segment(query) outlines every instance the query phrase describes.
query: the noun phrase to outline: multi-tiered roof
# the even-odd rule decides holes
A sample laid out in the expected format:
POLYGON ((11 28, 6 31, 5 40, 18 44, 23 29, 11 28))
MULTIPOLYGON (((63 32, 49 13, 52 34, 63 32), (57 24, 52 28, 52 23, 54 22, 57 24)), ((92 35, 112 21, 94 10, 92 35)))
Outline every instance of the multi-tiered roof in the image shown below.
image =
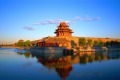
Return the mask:
POLYGON ((58 29, 56 29, 54 33, 55 33, 57 37, 66 36, 72 36, 72 32, 73 33, 71 29, 69 27, 65 22, 60 22, 60 26, 59 24, 58 29))

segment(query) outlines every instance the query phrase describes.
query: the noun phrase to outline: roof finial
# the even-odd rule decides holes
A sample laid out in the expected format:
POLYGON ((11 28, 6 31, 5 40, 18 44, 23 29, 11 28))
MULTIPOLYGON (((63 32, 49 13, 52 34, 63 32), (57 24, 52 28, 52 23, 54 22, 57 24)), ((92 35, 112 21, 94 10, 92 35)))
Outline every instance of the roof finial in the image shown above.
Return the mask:
POLYGON ((64 22, 60 22, 60 26, 63 26, 64 27, 68 25, 64 22))

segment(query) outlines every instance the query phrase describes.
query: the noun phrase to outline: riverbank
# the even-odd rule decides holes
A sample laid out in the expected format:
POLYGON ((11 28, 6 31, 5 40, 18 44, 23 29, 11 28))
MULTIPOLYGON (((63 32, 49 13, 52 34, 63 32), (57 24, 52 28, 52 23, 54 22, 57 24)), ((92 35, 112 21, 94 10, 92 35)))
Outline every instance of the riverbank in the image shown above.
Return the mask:
POLYGON ((72 48, 74 52, 77 52, 75 53, 80 52, 93 52, 106 51, 116 51, 120 50, 120 48, 118 47, 74 47, 76 48, 72 48))
POLYGON ((9 46, 4 46, 0 47, 1 48, 14 48, 24 50, 30 50, 30 47, 21 47, 9 46))
MULTIPOLYGON (((36 47, 22 47, 8 46, 3 46, 1 47, 0 48, 14 48, 24 50, 28 50, 37 52, 42 53, 42 52, 47 53, 56 53, 60 52, 61 53, 62 52, 63 54, 63 50, 68 48, 62 47, 40 47, 42 48, 36 47)), ((77 53, 75 52, 93 52, 106 51, 119 51, 120 49, 119 47, 115 48, 117 47, 86 47, 88 48, 84 47, 74 47, 76 48, 72 48, 70 49, 74 51, 73 52, 77 53)))

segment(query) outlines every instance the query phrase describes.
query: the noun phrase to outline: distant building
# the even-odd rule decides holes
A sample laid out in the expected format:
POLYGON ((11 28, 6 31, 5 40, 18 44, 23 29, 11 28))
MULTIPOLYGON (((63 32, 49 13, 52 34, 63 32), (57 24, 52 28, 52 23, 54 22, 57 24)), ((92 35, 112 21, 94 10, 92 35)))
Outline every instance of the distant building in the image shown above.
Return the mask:
POLYGON ((17 42, 23 42, 25 41, 21 39, 17 42))
POLYGON ((73 33, 71 29, 69 27, 65 22, 61 22, 59 26, 58 25, 58 30, 57 28, 55 32, 54 32, 56 35, 56 37, 67 36, 72 36, 72 32, 73 33))
POLYGON ((25 41, 21 39, 17 42, 23 42, 25 41))
POLYGON ((47 38, 43 38, 41 41, 40 39, 36 45, 39 47, 66 47, 70 46, 70 40, 69 42, 66 38, 52 37, 45 37, 47 38))
POLYGON ((36 45, 36 46, 41 47, 71 47, 70 43, 71 42, 64 37, 72 37, 72 33, 73 33, 71 29, 69 27, 65 22, 61 22, 57 29, 56 29, 54 33, 56 34, 56 37, 47 37, 40 40, 38 42, 36 45))
MULTIPOLYGON (((48 36, 50 37, 46 37, 40 40, 37 40, 36 46, 41 47, 65 47, 69 48, 79 46, 78 42, 79 44, 79 38, 86 38, 86 42, 88 39, 91 39, 93 44, 94 41, 105 42, 109 41, 108 42, 112 41, 116 41, 120 42, 120 39, 108 38, 101 38, 87 37, 80 37, 72 36, 72 34, 73 32, 65 22, 60 22, 60 24, 57 28, 54 33, 57 35, 53 37, 48 36)), ((22 38, 20 41, 21 42, 23 42, 22 38)))

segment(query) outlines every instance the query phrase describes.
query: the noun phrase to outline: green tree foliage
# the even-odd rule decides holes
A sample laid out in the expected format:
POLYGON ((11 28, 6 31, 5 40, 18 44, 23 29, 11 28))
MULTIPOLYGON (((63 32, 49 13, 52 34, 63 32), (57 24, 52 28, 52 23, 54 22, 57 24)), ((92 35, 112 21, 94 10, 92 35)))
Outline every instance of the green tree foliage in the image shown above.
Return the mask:
POLYGON ((92 40, 90 39, 86 40, 88 41, 88 45, 91 46, 92 44, 92 40))
POLYGON ((111 42, 106 42, 105 45, 107 47, 120 47, 120 42, 116 41, 109 41, 111 42))
POLYGON ((86 39, 84 38, 79 38, 79 45, 84 47, 86 44, 86 39))
POLYGON ((31 42, 31 46, 34 46, 36 44, 33 42, 31 42))
POLYGON ((18 42, 17 41, 16 46, 20 47, 24 47, 24 42, 18 42))
POLYGON ((110 46, 110 42, 107 41, 105 44, 106 47, 110 46))
POLYGON ((99 46, 99 41, 95 40, 93 45, 95 46, 99 46))
POLYGON ((19 47, 30 47, 31 46, 31 42, 28 40, 24 42, 17 42, 15 45, 19 47))
POLYGON ((104 42, 99 41, 101 42, 99 44, 102 48, 104 46, 104 42))
POLYGON ((31 42, 28 40, 24 42, 25 47, 30 47, 31 46, 31 42))

